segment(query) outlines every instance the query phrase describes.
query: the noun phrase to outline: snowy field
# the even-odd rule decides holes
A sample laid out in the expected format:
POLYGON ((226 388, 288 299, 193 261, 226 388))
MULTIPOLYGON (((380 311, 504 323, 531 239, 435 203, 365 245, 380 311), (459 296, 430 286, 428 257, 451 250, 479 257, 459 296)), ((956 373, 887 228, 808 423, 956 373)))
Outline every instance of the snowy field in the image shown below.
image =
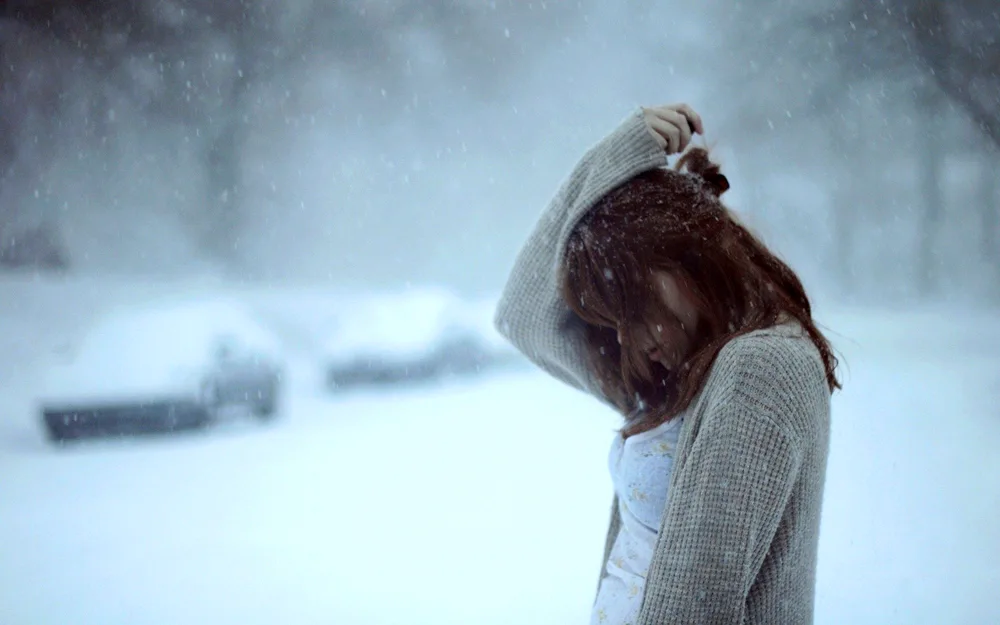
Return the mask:
MULTIPOLYGON (((0 625, 357 625, 586 624, 596 581, 611 493, 604 463, 616 418, 595 402, 528 369, 428 388, 332 397, 321 390, 308 337, 322 315, 322 297, 281 293, 287 303, 300 296, 303 324, 281 319, 293 369, 282 417, 268 425, 238 422, 180 436, 88 443, 59 448, 46 444, 34 417, 34 394, 49 357, 111 304, 170 296, 173 287, 76 283, 64 284, 4 279, 0 292, 0 625)), ((833 439, 823 523, 816 613, 819 624, 1000 624, 1000 313, 927 311, 915 312, 831 311, 821 318, 845 359, 845 391, 835 397, 833 439)))

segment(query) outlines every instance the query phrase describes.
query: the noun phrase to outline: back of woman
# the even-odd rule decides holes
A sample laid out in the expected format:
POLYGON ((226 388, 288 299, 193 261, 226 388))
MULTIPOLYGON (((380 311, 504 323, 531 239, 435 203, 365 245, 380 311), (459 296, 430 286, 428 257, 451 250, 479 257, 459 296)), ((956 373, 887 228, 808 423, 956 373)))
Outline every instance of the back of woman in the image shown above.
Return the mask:
POLYGON ((690 149, 671 170, 666 157, 686 150, 693 134, 703 132, 701 118, 685 105, 639 109, 585 155, 547 208, 517 259, 496 313, 497 329, 547 373, 604 401, 624 415, 623 427, 611 442, 608 463, 615 494, 592 622, 609 625, 679 623, 811 623, 821 506, 829 440, 829 398, 838 385, 831 347, 813 323, 809 299, 796 275, 737 221, 720 201, 730 183, 702 149, 690 149))

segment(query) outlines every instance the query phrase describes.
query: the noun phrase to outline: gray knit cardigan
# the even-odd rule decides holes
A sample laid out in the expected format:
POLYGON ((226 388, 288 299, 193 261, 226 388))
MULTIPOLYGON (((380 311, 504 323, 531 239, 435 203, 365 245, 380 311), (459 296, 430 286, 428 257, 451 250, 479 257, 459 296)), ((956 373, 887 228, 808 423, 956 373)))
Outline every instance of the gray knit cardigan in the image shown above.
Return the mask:
MULTIPOLYGON (((663 519, 647 579, 638 625, 684 624, 806 624, 812 622, 821 506, 828 452, 830 395, 820 354, 798 324, 785 324, 743 335, 729 342, 720 352, 700 392, 685 415, 669 487, 671 495, 663 519)), ((569 233, 596 201, 615 187, 646 170, 666 166, 666 156, 647 129, 639 109, 586 153, 545 211, 517 258, 494 317, 498 330, 540 368, 562 381, 606 401, 589 369, 581 325, 559 296, 560 267, 569 233)), ((605 560, 620 527, 615 500, 606 541, 605 560)))

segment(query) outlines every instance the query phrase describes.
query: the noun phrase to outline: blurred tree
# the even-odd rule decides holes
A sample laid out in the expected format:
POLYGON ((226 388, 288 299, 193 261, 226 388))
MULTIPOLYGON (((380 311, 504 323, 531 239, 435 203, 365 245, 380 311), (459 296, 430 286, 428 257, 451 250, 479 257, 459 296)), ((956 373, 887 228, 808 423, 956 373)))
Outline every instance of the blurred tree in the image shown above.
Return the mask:
MULTIPOLYGON (((0 5, 0 135, 0 250, 0 265, 43 268, 52 266, 37 251, 46 246, 48 256, 61 258, 60 266, 65 266, 66 256, 48 198, 48 189, 43 178, 33 175, 34 164, 52 159, 56 149, 48 138, 58 127, 58 121, 63 112, 77 103, 66 97, 56 66, 69 55, 64 47, 42 53, 47 44, 30 25, 11 19, 8 13, 17 3, 0 5), (34 71, 24 71, 35 60, 34 71), (43 239, 47 240, 45 246, 37 244, 43 239)), ((69 132, 89 132, 88 128, 72 127, 69 132)))
POLYGON ((926 80, 935 84, 960 107, 990 140, 1000 146, 1000 6, 993 0, 836 0, 813 12, 807 32, 819 33, 837 43, 831 48, 836 58, 860 79, 881 80, 891 77, 899 84, 908 87, 916 80, 926 80))
MULTIPOLYGON (((309 0, 10 0, 0 6, 0 22, 75 54, 74 63, 88 78, 88 105, 95 109, 91 123, 95 139, 115 131, 109 121, 111 108, 101 94, 109 91, 126 98, 148 123, 181 131, 201 155, 203 177, 202 214, 188 221, 193 236, 208 255, 230 265, 239 260, 238 246, 246 211, 244 147, 261 115, 295 117, 297 92, 315 73, 340 72, 351 80, 337 87, 353 90, 352 101, 373 118, 393 115, 409 105, 392 92, 416 80, 411 55, 429 50, 442 59, 442 73, 463 93, 489 101, 500 96, 514 73, 524 70, 540 48, 580 16, 582 3, 452 0, 429 3, 417 0, 364 0, 350 3, 309 0)), ((67 71, 46 77, 47 91, 56 94, 56 103, 43 113, 46 124, 57 125, 75 74, 67 71)), ((33 66, 26 60, 13 71, 3 68, 5 94, 31 82, 33 66)), ((7 120, 40 104, 30 95, 17 99, 0 99, 0 120, 7 120)), ((9 172, 23 141, 11 134, 0 147, 0 171, 9 172)), ((24 38, 0 40, 0 46, 9 48, 23 45, 24 38)), ((192 184, 177 180, 178 188, 192 184)))
POLYGON ((932 79, 974 122, 996 145, 1000 148, 1000 5, 994 0, 897 0, 888 3, 887 13, 905 28, 907 41, 912 41, 912 50, 932 79), (890 13, 892 5, 898 7, 895 13, 890 13))
MULTIPOLYGON (((994 152, 1000 148, 1000 5, 992 0, 851 0, 841 10, 838 22, 847 25, 848 40, 854 46, 863 46, 880 65, 876 69, 883 75, 901 74, 910 78, 901 82, 912 87, 916 107, 925 122, 916 128, 920 146, 920 192, 924 206, 919 247, 919 278, 925 293, 934 288, 936 235, 942 225, 945 201, 943 187, 944 153, 951 143, 941 127, 948 116, 943 96, 965 115, 992 146, 981 147, 984 166, 996 168, 994 152)), ((999 208, 988 180, 979 197, 978 208, 984 229, 982 248, 991 250, 999 208)))
POLYGON ((979 190, 979 196, 978 200, 983 209, 980 216, 981 238, 980 246, 983 258, 988 261, 993 261, 1000 270, 1000 213, 1000 150, 993 150, 981 163, 979 190))
POLYGON ((947 130, 942 123, 943 97, 938 89, 926 88, 920 91, 918 103, 926 123, 919 124, 917 133, 919 194, 924 204, 919 229, 917 274, 918 288, 924 296, 932 295, 937 286, 939 257, 938 236, 947 210, 944 187, 944 173, 947 139, 947 130))
MULTIPOLYGON (((993 0, 824 0, 805 4, 776 0, 736 4, 718 1, 713 25, 728 45, 721 47, 720 83, 728 94, 742 94, 736 114, 730 116, 729 132, 758 153, 763 149, 783 158, 793 158, 804 173, 810 164, 830 171, 833 205, 831 258, 845 290, 857 292, 858 278, 853 269, 857 264, 860 237, 884 231, 903 234, 898 226, 907 222, 899 209, 912 204, 916 234, 915 261, 892 271, 915 270, 914 286, 926 294, 933 290, 936 266, 943 262, 941 233, 949 225, 945 218, 949 193, 945 173, 949 154, 978 154, 996 170, 989 143, 996 145, 1000 116, 1000 6, 993 0), (983 145, 969 144, 956 122, 960 110, 984 138, 983 145), (908 178, 883 174, 898 164, 913 168, 915 185, 903 182, 908 178), (801 137, 815 137, 815 129, 823 127, 830 141, 824 150, 801 137)), ((995 232, 998 203, 987 199, 995 193, 986 175, 975 208, 987 232, 995 232)), ((874 277, 888 259, 905 257, 900 246, 905 239, 893 233, 893 242, 881 247, 879 267, 864 274, 874 277)), ((759 159, 753 163, 762 179, 775 161, 759 159)), ((993 234, 984 234, 980 247, 993 249, 993 234)), ((970 246, 951 255, 961 257, 970 246)))

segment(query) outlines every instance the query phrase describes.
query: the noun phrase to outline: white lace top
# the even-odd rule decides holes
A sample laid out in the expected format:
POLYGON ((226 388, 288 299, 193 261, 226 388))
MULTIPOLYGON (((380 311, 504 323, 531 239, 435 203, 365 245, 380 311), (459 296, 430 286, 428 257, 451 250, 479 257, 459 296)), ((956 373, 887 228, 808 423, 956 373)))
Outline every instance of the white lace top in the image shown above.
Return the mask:
POLYGON ((606 573, 601 581, 591 618, 591 625, 629 625, 636 621, 641 605, 647 570, 650 564, 668 495, 668 486, 673 466, 673 459, 683 418, 676 418, 653 429, 623 439, 621 435, 615 435, 609 455, 609 466, 614 489, 618 497, 621 527, 606 564, 606 573))

